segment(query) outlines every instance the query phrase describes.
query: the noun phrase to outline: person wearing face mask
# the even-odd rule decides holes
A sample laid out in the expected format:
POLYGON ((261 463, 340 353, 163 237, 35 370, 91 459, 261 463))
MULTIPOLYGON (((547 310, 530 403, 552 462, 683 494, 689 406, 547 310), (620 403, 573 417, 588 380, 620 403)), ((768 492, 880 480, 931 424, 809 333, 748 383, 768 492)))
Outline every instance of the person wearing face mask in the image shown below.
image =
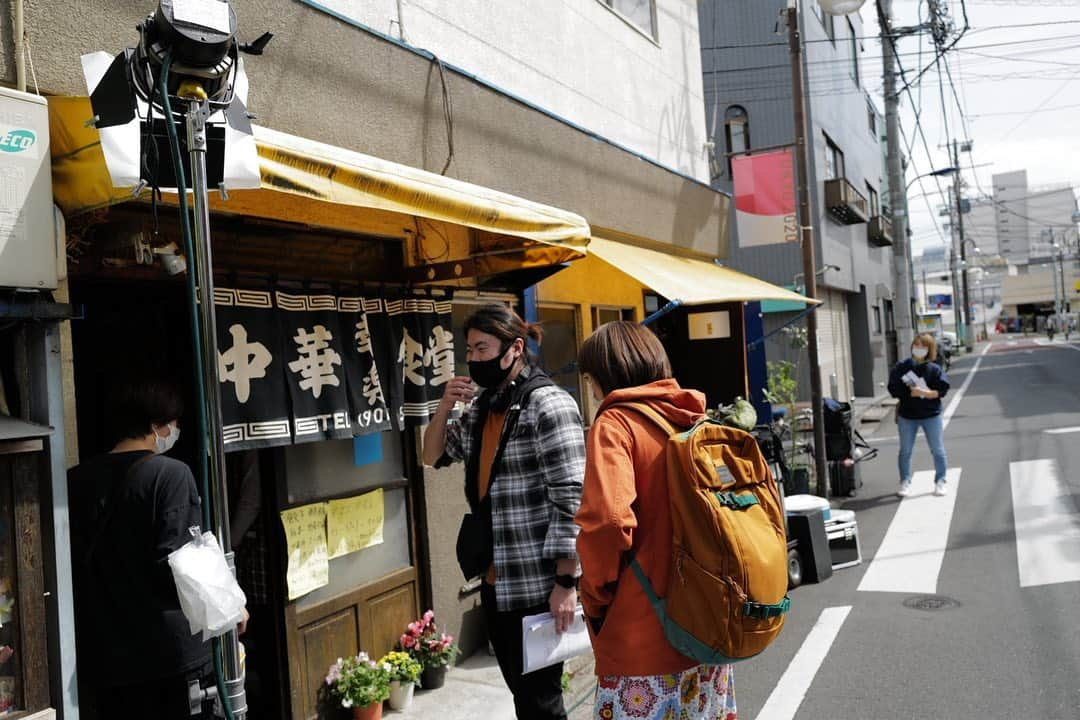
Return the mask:
POLYGON ((942 496, 947 495, 946 474, 948 465, 943 436, 942 400, 951 386, 946 373, 937 362, 937 343, 932 335, 924 333, 916 336, 911 349, 911 357, 900 362, 891 371, 888 387, 890 394, 899 400, 897 413, 900 441, 898 461, 900 480, 897 496, 906 497, 911 493, 911 457, 918 431, 922 429, 933 457, 935 472, 935 495, 942 496))
POLYGON ((551 611, 559 633, 572 624, 577 603, 577 564, 575 515, 581 502, 586 450, 581 415, 575 400, 530 361, 526 341, 542 339, 541 327, 527 323, 504 305, 485 305, 465 322, 470 377, 455 377, 447 383, 444 396, 424 434, 423 461, 436 467, 464 461, 471 526, 463 523, 458 542, 460 564, 466 577, 482 576, 481 599, 488 633, 504 678, 513 695, 518 720, 566 719, 562 690, 563 663, 522 674, 522 617, 551 611), (449 419, 457 402, 472 403, 460 419, 449 419))
POLYGON ((110 452, 82 463, 68 471, 69 507, 73 569, 77 659, 82 717, 175 719, 210 716, 190 714, 187 696, 189 681, 198 680, 205 687, 212 676, 211 646, 192 633, 180 607, 167 556, 190 539, 188 528, 201 525, 201 502, 191 470, 185 463, 167 456, 180 436, 178 421, 183 409, 180 394, 174 386, 156 379, 131 380, 109 395, 108 416, 113 424, 116 443, 110 452))

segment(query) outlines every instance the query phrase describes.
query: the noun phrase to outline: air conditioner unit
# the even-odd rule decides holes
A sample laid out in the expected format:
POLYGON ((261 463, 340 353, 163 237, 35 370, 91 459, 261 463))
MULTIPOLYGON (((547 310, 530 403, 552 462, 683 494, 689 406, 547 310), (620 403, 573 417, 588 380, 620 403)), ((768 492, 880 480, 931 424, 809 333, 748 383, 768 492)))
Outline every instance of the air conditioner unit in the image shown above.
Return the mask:
POLYGON ((56 289, 59 279, 58 272, 63 252, 58 252, 52 195, 48 108, 45 98, 0 87, 0 288, 56 289))

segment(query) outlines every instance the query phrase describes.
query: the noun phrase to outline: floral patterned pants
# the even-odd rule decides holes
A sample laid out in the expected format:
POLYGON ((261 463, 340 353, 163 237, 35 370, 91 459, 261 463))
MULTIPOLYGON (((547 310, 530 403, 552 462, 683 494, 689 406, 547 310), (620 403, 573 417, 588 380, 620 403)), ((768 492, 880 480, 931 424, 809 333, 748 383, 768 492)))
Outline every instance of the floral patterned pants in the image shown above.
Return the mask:
POLYGON ((599 676, 594 718, 599 720, 736 720, 737 716, 732 665, 710 666, 701 665, 673 675, 651 676, 599 676))

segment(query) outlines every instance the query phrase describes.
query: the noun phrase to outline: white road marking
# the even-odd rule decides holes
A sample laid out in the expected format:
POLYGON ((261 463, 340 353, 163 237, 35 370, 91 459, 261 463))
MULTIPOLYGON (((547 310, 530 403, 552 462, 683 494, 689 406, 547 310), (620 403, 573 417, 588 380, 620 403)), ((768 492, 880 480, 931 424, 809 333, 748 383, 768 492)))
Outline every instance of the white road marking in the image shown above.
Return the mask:
POLYGON ((961 468, 950 468, 947 472, 947 495, 943 497, 933 495, 934 471, 920 471, 913 474, 911 494, 901 501, 884 538, 858 587, 858 591, 935 594, 937 590, 938 579, 946 550, 950 526, 953 515, 961 472, 961 468))
POLYGON ((988 343, 980 354, 971 370, 967 375, 961 387, 953 396, 952 400, 944 412, 943 421, 943 430, 947 427, 960 402, 978 370, 985 355, 994 343, 988 343))
POLYGON ((1019 577, 1021 587, 1027 587, 1080 581, 1080 515, 1066 485, 1060 480, 1056 461, 1047 459, 1010 463, 1010 470, 1019 577))
POLYGON ((1048 429, 1043 431, 1044 433, 1049 434, 1067 434, 1076 433, 1080 432, 1080 426, 1073 426, 1071 427, 1067 427, 1052 429, 1048 429))
POLYGON ((791 720, 796 714, 850 611, 853 606, 841 606, 825 608, 757 716, 757 720, 791 720))

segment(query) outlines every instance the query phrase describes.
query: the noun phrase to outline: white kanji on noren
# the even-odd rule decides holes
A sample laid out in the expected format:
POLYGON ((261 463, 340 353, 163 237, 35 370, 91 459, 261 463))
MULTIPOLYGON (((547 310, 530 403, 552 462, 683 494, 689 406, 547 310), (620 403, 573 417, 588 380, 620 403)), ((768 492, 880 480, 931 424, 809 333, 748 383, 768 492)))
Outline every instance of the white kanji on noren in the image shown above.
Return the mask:
POLYGON ((426 379, 422 369, 425 364, 424 349, 423 345, 412 338, 405 327, 402 341, 399 347, 398 362, 402 363, 402 379, 414 385, 421 386, 426 385, 426 379))
POLYGON ((434 387, 446 384, 454 375, 454 338, 452 333, 436 325, 428 342, 429 347, 425 353, 423 361, 426 367, 431 367, 433 374, 429 384, 434 387))
POLYGON ((266 377, 266 370, 273 360, 272 355, 262 343, 248 341, 246 328, 240 324, 234 324, 228 329, 233 339, 233 347, 218 355, 219 382, 233 382, 237 401, 243 405, 250 399, 251 380, 266 377))
POLYGON ((295 373, 299 373, 303 379, 298 383, 301 390, 310 390, 315 398, 319 398, 324 385, 339 386, 340 382, 335 373, 333 365, 341 365, 341 356, 329 346, 328 341, 333 340, 333 335, 323 325, 315 325, 311 332, 304 328, 298 328, 297 335, 293 338, 298 346, 299 359, 288 364, 289 369, 295 373))
POLYGON ((377 367, 373 364, 364 378, 361 392, 370 407, 375 407, 386 404, 379 379, 377 367))
POLYGON ((354 337, 356 341, 356 348, 359 353, 363 354, 372 352, 371 337, 366 315, 360 315, 360 321, 356 323, 356 332, 354 337))

